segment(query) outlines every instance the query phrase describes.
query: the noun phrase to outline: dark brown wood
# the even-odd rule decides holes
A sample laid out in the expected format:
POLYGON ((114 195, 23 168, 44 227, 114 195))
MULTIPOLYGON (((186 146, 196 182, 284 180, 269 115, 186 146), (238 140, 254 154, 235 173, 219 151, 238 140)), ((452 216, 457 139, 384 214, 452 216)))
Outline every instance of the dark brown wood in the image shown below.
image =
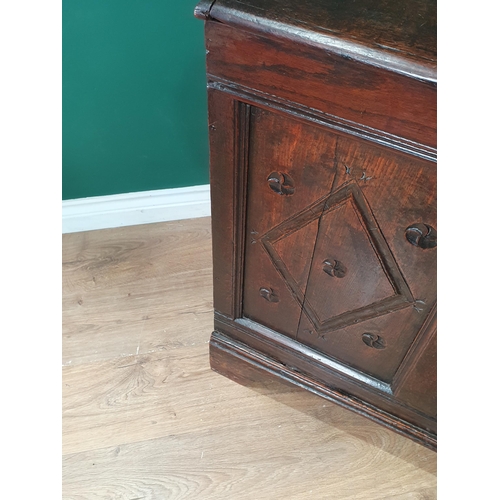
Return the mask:
POLYGON ((212 368, 238 380, 270 374, 337 401, 434 449, 436 442, 435 328, 437 227, 436 202, 436 149, 435 5, 425 0, 339 2, 314 2, 248 0, 245 4, 231 0, 220 0, 200 6, 196 14, 206 20, 214 271, 215 330, 211 342, 212 368))
POLYGON ((237 188, 237 150, 238 144, 234 135, 241 129, 235 124, 240 108, 237 102, 229 96, 218 92, 208 91, 210 155, 210 178, 211 200, 225 200, 224 203, 213 203, 212 208, 213 253, 215 257, 213 261, 214 271, 214 309, 233 318, 237 316, 237 305, 234 292, 236 288, 234 281, 239 272, 236 259, 236 246, 232 242, 238 241, 238 215, 236 194, 237 188), (219 153, 224 150, 223 156, 219 153))
POLYGON ((254 89, 272 95, 277 94, 283 98, 343 119, 432 147, 436 146, 435 124, 436 120, 436 82, 421 81, 345 58, 335 53, 319 51, 313 46, 239 30, 233 27, 210 21, 206 25, 207 69, 210 79, 231 81, 246 88, 250 91, 254 89))
POLYGON ((242 2, 238 0, 217 0, 210 10, 210 17, 243 30, 252 31, 262 34, 271 34, 286 38, 291 41, 315 46, 323 52, 329 51, 338 53, 344 57, 356 60, 419 78, 436 81, 437 56, 436 51, 437 26, 436 21, 436 2, 427 0, 359 0, 355 1, 335 0, 315 0, 314 3, 301 0, 246 0, 242 2))

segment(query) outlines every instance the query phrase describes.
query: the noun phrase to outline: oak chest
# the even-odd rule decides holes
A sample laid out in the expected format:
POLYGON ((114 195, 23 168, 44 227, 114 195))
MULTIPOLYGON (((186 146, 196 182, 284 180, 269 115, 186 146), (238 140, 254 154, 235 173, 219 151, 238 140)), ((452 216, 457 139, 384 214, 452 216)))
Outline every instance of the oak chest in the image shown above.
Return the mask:
POLYGON ((215 329, 209 342, 212 368, 236 380, 276 376, 343 405, 435 449, 436 432, 436 4, 428 0, 318 0, 314 2, 291 0, 201 1, 194 13, 205 21, 208 92, 213 240, 215 329))

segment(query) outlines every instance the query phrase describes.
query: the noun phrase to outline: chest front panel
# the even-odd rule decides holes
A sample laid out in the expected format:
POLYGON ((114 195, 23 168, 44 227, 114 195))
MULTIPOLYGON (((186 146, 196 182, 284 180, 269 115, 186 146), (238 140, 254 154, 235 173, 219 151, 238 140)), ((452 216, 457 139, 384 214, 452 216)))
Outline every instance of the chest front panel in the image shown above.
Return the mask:
POLYGON ((245 231, 242 315, 381 380, 390 382, 436 298, 435 281, 436 247, 420 248, 412 239, 412 228, 428 227, 436 232, 435 164, 348 137, 320 127, 253 106, 250 112, 248 132, 248 174, 245 231))

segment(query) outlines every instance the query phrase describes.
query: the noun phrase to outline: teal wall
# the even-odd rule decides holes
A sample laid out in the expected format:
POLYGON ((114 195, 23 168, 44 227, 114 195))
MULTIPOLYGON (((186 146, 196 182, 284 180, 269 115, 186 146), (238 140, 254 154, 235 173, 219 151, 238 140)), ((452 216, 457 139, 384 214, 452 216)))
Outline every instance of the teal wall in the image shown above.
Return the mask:
POLYGON ((69 199, 204 184, 208 183, 208 144, 205 75, 205 53, 203 37, 203 22, 193 17, 196 0, 63 0, 63 164, 62 169, 63 199, 69 199))

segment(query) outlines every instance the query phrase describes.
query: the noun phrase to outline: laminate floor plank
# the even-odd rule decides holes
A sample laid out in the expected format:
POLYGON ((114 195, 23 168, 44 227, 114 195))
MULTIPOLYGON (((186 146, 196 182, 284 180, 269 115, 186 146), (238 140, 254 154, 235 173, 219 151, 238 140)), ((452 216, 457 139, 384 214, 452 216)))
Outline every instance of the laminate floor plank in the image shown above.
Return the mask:
POLYGON ((307 392, 275 381, 247 388, 209 370, 208 343, 213 323, 209 218, 72 234, 64 236, 63 295, 63 500, 119 499, 124 500, 151 499, 328 499, 371 500, 436 499, 436 454, 429 450, 365 418, 307 392))
POLYGON ((208 336, 213 323, 211 257, 210 218, 175 221, 166 224, 152 224, 63 235, 63 364, 72 364, 148 352, 195 343, 199 337, 195 331, 198 325, 208 336))
MULTIPOLYGON (((325 434, 307 440, 308 448, 283 446, 286 436, 294 429, 291 423, 269 431, 258 424, 242 429, 241 425, 193 434, 178 435, 64 456, 64 466, 66 471, 65 499, 131 499, 139 498, 152 499, 163 498, 182 499, 187 498, 240 499, 302 499, 306 498, 345 499, 367 499, 374 500, 391 498, 396 490, 399 498, 431 498, 429 489, 421 486, 425 479, 432 480, 431 475, 401 460, 394 460, 394 455, 330 427, 325 434)), ((298 439, 297 445, 307 443, 298 439)))

